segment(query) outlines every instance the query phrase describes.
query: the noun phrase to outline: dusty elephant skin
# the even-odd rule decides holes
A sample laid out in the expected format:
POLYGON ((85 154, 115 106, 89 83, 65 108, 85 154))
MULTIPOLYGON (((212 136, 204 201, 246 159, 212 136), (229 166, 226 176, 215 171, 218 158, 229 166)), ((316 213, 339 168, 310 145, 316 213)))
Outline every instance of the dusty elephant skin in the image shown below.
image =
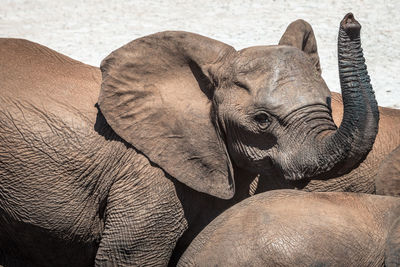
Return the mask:
POLYGON ((399 146, 388 155, 385 158, 380 165, 378 172, 375 178, 376 188, 376 193, 382 195, 390 195, 400 197, 400 146, 399 146))
POLYGON ((343 41, 340 59, 344 100, 344 113, 340 101, 333 98, 321 77, 316 44, 312 29, 306 22, 300 20, 291 24, 282 38, 285 45, 257 47, 237 51, 225 44, 199 35, 185 32, 162 32, 138 39, 115 51, 102 62, 101 70, 75 61, 40 45, 18 39, 1 39, 0 44, 0 178, 0 264, 30 266, 117 266, 174 265, 193 238, 213 219, 226 209, 257 191, 281 188, 303 188, 307 190, 342 190, 374 193, 374 180, 365 169, 375 169, 382 158, 399 144, 397 133, 386 127, 399 120, 398 111, 381 109, 380 131, 374 144, 378 121, 378 110, 357 38, 343 41), (343 120, 338 129, 332 120, 343 120))
POLYGON ((224 212, 212 222, 195 238, 179 261, 178 266, 359 266, 400 266, 400 198, 365 194, 334 192, 308 192, 292 190, 275 190, 269 192, 258 194, 243 201, 224 212))

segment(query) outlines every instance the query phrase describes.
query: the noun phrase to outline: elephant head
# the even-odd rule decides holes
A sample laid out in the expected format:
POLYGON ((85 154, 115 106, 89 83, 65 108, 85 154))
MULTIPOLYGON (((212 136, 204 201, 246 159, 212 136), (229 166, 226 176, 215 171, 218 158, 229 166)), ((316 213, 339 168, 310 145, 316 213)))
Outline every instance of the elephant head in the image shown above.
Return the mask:
POLYGON ((101 111, 114 131, 166 172, 185 184, 197 190, 222 198, 230 198, 234 195, 233 166, 257 173, 266 173, 273 167, 280 169, 286 179, 297 180, 323 174, 335 168, 339 170, 351 168, 367 155, 373 144, 377 130, 378 116, 377 106, 365 67, 362 54, 348 46, 358 40, 356 21, 351 17, 343 25, 351 25, 343 31, 349 39, 342 42, 345 47, 341 79, 345 108, 342 124, 338 130, 332 119, 330 103, 330 92, 321 76, 315 38, 310 25, 303 21, 296 21, 290 25, 281 40, 280 45, 252 47, 237 51, 233 47, 212 39, 188 32, 170 31, 158 33, 135 40, 116 50, 103 60, 101 67, 103 79, 98 103, 101 111))

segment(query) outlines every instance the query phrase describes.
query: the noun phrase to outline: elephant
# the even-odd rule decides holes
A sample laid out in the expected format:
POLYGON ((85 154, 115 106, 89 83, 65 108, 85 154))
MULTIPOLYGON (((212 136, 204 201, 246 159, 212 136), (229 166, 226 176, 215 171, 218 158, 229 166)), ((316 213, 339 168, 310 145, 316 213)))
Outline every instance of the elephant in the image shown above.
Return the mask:
MULTIPOLYGON (((400 145, 400 110, 383 107, 379 107, 379 130, 372 149, 368 156, 352 169, 344 173, 334 170, 320 177, 314 177, 310 179, 306 179, 296 184, 283 178, 277 171, 273 176, 268 175, 266 179, 260 179, 257 192, 261 192, 273 189, 300 189, 308 191, 343 191, 352 192, 375 193, 380 190, 376 180, 381 163, 388 155, 400 145)), ((287 45, 294 46, 300 49, 314 46, 317 53, 316 42, 312 28, 309 24, 302 23, 296 21, 289 25, 286 31, 279 42, 280 45, 287 45), (305 40, 301 39, 303 35, 308 37, 305 40)), ((335 123, 340 126, 343 116, 343 104, 342 95, 331 91, 331 101, 332 115, 335 123)), ((392 191, 400 192, 400 184, 392 183, 392 191)), ((318 55, 315 53, 314 60, 320 71, 318 55)), ((385 194, 389 194, 388 190, 385 194)))
POLYGON ((389 196, 382 196, 360 193, 334 192, 308 192, 297 190, 282 189, 270 191, 258 194, 246 199, 227 210, 210 223, 194 240, 180 259, 178 266, 182 267, 187 266, 400 266, 400 198, 389 196))
POLYGON ((378 172, 375 178, 376 189, 376 193, 382 195, 400 196, 400 146, 387 155, 380 165, 378 172))
MULTIPOLYGON (((228 208, 260 190, 269 190, 274 184, 308 190, 323 190, 324 186, 309 189, 303 184, 326 183, 357 168, 373 147, 378 129, 379 111, 369 79, 360 44, 360 26, 351 13, 341 22, 338 55, 344 107, 344 111, 332 111, 334 100, 321 76, 315 38, 310 25, 301 19, 291 24, 281 40, 285 44, 247 48, 239 51, 226 44, 194 33, 167 31, 139 38, 114 51, 102 61, 100 69, 78 62, 41 45, 20 39, 0 39, 0 45, 0 252, 0 264, 31 266, 123 266, 174 265, 194 237, 210 222, 228 208), (333 112, 343 113, 340 127, 335 126, 333 112), (281 185, 274 178, 286 181, 281 185)), ((347 188, 342 180, 337 187, 326 186, 326 190, 370 190, 363 186, 354 188, 356 177, 347 188)), ((380 108, 384 118, 388 113, 380 108)), ((390 135, 387 129, 380 135, 390 135)))

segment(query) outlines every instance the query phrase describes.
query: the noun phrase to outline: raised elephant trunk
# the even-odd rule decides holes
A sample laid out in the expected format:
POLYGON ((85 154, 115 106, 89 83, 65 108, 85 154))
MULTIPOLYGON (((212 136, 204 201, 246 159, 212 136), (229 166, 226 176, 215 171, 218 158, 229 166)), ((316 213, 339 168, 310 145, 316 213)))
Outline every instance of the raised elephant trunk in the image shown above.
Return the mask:
POLYGON ((349 152, 347 156, 347 163, 343 171, 346 171, 346 167, 356 162, 359 162, 364 159, 373 146, 378 130, 379 114, 378 107, 370 81, 361 46, 360 35, 361 25, 355 20, 354 15, 350 13, 345 16, 340 25, 338 41, 338 55, 339 71, 341 87, 343 97, 344 109, 343 119, 339 129, 334 138, 343 134, 345 139, 352 138, 349 152))
POLYGON ((339 128, 330 135, 326 136, 317 148, 316 154, 316 158, 311 158, 312 162, 317 162, 318 167, 312 170, 308 168, 307 176, 315 176, 333 168, 334 173, 341 174, 348 172, 362 161, 366 157, 373 146, 378 130, 379 114, 378 107, 370 81, 362 51, 360 37, 360 32, 361 26, 355 19, 353 14, 349 13, 341 20, 338 41, 338 58, 340 79, 344 108, 344 112, 342 122, 339 128))

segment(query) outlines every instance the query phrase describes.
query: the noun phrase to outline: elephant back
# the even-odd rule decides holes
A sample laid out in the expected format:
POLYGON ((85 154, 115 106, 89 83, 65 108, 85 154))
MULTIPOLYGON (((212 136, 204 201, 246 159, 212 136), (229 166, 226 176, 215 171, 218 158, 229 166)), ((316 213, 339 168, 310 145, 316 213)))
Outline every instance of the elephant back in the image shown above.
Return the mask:
POLYGON ((101 82, 101 74, 99 69, 79 62, 57 52, 42 45, 23 39, 0 38, 0 69, 1 93, 0 97, 6 97, 20 101, 25 100, 32 104, 42 106, 55 114, 62 116, 66 108, 77 110, 86 114, 89 112, 95 115, 97 112, 94 106, 97 100, 101 82))

